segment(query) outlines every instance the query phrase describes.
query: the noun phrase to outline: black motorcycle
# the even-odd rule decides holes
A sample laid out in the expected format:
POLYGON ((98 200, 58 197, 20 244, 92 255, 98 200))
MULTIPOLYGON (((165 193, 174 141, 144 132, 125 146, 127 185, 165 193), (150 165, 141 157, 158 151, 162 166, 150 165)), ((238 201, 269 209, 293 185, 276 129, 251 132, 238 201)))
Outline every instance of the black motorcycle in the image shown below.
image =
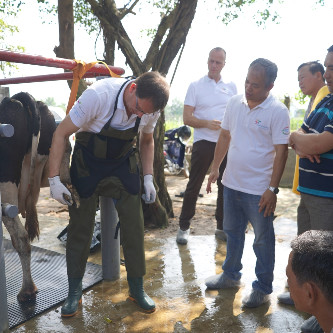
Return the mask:
POLYGON ((164 149, 164 154, 165 160, 164 169, 165 173, 177 175, 183 172, 185 177, 189 177, 189 164, 185 156, 186 147, 186 143, 191 136, 191 130, 189 126, 184 125, 175 129, 171 129, 165 132, 164 149))

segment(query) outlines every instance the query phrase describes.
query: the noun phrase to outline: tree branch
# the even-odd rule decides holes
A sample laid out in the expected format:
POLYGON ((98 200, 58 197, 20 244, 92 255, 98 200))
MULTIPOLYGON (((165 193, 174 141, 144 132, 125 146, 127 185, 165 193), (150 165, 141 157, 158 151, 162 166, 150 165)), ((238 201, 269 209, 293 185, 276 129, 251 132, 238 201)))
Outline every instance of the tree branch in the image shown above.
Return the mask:
POLYGON ((108 8, 104 7, 98 3, 94 0, 86 0, 91 6, 92 11, 96 17, 100 20, 103 29, 107 30, 107 33, 113 35, 118 44, 119 47, 126 58, 126 61, 132 70, 134 75, 138 76, 147 70, 138 55, 118 16, 117 15, 117 11, 115 12, 114 8, 108 8))

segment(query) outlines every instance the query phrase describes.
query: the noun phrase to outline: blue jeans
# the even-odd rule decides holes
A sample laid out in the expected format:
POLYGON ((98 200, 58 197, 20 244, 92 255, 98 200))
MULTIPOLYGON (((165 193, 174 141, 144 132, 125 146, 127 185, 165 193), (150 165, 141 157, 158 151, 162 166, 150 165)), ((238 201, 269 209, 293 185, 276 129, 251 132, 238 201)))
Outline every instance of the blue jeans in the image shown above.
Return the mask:
POLYGON ((261 196, 249 194, 224 187, 224 231, 227 236, 227 253, 226 258, 222 267, 226 276, 235 280, 238 280, 242 277, 240 272, 243 267, 241 261, 243 252, 245 237, 245 232, 247 227, 248 221, 252 224, 254 231, 255 237, 253 245, 253 249, 257 258, 255 270, 257 280, 252 283, 252 288, 257 289, 266 294, 270 294, 272 290, 273 273, 275 260, 275 237, 273 225, 273 214, 265 218, 263 211, 259 213, 259 203, 261 196))

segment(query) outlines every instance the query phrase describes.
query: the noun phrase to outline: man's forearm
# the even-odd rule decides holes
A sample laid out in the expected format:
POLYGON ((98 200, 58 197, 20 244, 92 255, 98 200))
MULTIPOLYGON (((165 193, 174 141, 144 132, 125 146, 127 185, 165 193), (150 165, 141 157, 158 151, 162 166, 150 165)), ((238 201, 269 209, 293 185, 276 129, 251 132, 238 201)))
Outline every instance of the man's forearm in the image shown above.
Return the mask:
POLYGON ((51 178, 60 174, 60 167, 63 156, 65 151, 66 143, 66 138, 60 136, 55 132, 53 137, 49 158, 49 177, 51 178))
POLYGON ((222 129, 220 134, 215 148, 214 157, 212 164, 212 169, 219 169, 220 166, 228 150, 230 142, 231 137, 229 131, 222 129))
POLYGON ((284 145, 279 145, 275 146, 276 152, 276 154, 273 165, 273 169, 270 183, 269 185, 273 187, 278 187, 283 173, 288 156, 288 145, 286 144, 284 145))
POLYGON ((319 155, 327 152, 333 149, 333 134, 327 131, 320 133, 306 133, 299 131, 297 131, 290 134, 290 143, 291 147, 297 151, 301 155, 319 155))
POLYGON ((153 139, 151 140, 140 140, 140 152, 142 167, 143 175, 149 174, 153 174, 153 170, 154 152, 154 141, 153 139))

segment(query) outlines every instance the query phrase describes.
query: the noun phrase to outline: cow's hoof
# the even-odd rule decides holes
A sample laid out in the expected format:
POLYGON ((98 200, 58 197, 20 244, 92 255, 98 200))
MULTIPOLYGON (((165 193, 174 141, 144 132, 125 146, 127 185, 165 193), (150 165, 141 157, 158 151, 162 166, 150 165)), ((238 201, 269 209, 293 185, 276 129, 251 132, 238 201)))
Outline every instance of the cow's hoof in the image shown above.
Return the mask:
POLYGON ((36 297, 38 292, 38 290, 34 285, 34 289, 29 291, 23 291, 21 290, 19 294, 17 296, 18 302, 23 303, 31 302, 35 302, 36 301, 36 297))
POLYGON ((70 191, 72 199, 73 200, 69 200, 72 205, 77 208, 79 208, 80 204, 80 198, 78 193, 76 189, 72 184, 66 183, 65 184, 66 188, 70 191))

